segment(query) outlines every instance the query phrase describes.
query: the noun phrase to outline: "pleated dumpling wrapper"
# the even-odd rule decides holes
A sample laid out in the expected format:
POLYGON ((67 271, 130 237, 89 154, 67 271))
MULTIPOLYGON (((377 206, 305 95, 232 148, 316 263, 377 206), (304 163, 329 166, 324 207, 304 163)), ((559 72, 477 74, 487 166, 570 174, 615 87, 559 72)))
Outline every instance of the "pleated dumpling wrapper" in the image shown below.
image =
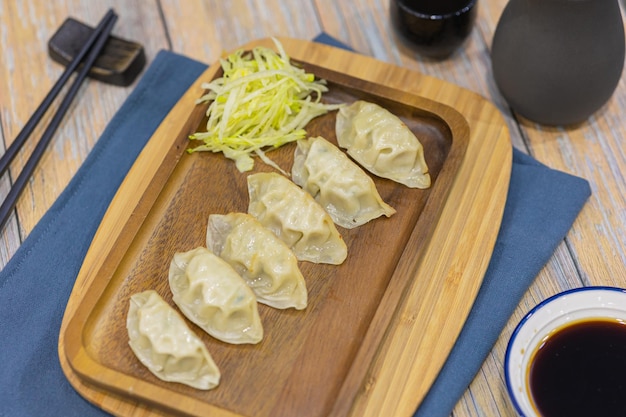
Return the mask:
POLYGON ((372 178, 355 163, 336 146, 322 137, 316 137, 298 141, 294 156, 294 162, 292 168, 292 180, 315 198, 314 199, 327 211, 335 223, 345 228, 355 228, 383 215, 389 217, 397 211, 383 201, 372 178))
POLYGON ((299 260, 316 263, 341 264, 347 258, 347 247, 329 214, 306 192, 289 179, 277 173, 258 173, 247 176, 249 199, 248 212, 274 233, 291 248, 299 260))
POLYGON ((246 213, 230 213, 225 215, 213 214, 209 216, 206 239, 208 248, 227 262, 242 276, 257 297, 258 302, 280 309, 294 308, 300 310, 306 308, 308 297, 305 280, 298 266, 298 261, 294 253, 284 242, 252 216, 246 213))
POLYGON ((169 273, 169 283, 173 296, 173 300, 186 317, 216 339, 233 344, 256 344, 263 339, 263 329, 259 314, 256 297, 243 278, 225 261, 204 247, 199 247, 186 252, 176 253, 171 261, 169 273))
POLYGON ((335 127, 338 144, 342 148, 363 167, 375 175, 392 180, 412 188, 428 189, 432 183, 424 155, 424 148, 419 140, 400 118, 378 105, 370 102, 359 100, 347 106, 341 107, 337 114, 335 127))
POLYGON ((182 383, 201 390, 209 390, 215 388, 220 382, 220 372, 203 342, 187 325, 182 316, 163 300, 155 290, 148 290, 131 296, 129 310, 127 316, 127 326, 130 347, 141 363, 149 369, 155 376, 164 381, 182 383))

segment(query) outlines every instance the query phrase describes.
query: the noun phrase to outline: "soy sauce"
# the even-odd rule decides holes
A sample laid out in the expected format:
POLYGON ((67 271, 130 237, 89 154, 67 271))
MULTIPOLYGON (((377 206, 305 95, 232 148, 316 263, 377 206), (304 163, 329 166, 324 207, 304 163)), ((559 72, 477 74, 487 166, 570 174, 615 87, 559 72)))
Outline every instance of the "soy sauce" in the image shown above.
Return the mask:
POLYGON ((536 407, 542 416, 551 417, 601 416, 606 417, 617 416, 626 417, 626 324, 621 322, 606 320, 583 321, 568 325, 551 335, 535 353, 529 371, 529 383, 530 391, 536 407))

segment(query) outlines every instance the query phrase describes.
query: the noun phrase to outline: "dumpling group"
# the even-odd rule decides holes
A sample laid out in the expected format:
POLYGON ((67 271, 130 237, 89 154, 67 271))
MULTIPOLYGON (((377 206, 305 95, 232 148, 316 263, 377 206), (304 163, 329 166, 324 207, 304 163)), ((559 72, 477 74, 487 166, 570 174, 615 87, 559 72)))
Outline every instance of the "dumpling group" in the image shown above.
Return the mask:
POLYGON ((342 148, 363 167, 372 173, 381 177, 387 178, 412 188, 419 188, 424 189, 430 187, 431 181, 424 155, 424 149, 421 143, 409 128, 398 117, 379 105, 365 101, 361 100, 340 108, 337 115, 335 128, 338 144, 342 148))
MULTIPOLYGON (((174 254, 170 264, 168 280, 173 300, 184 316, 214 338, 230 344, 257 344, 263 339, 264 333, 258 309, 258 302, 280 309, 294 308, 300 310, 306 308, 308 301, 306 283, 298 265, 298 258, 286 243, 249 213, 230 213, 225 215, 214 214, 209 216, 206 237, 206 246, 174 254)), ((129 344, 137 357, 154 375, 163 380, 183 383, 201 389, 211 389, 219 384, 219 371, 201 340, 187 327, 182 317, 154 291, 150 290, 132 296, 127 321, 129 344)))
MULTIPOLYGON (((290 179, 278 173, 258 173, 247 176, 249 201, 247 213, 211 214, 208 219, 205 246, 174 254, 167 277, 174 302, 184 316, 214 338, 230 344, 257 344, 263 339, 264 332, 258 309, 258 302, 279 309, 306 309, 308 301, 306 282, 298 266, 298 261, 339 265, 347 258, 347 246, 335 225, 351 230, 381 216, 391 217, 397 211, 382 199, 372 179, 361 167, 376 175, 393 180, 413 188, 427 188, 431 184, 422 144, 400 119, 376 104, 359 101, 339 108, 335 126, 339 148, 321 136, 297 142, 290 179), (356 162, 349 158, 339 147, 343 148, 356 162)), ((210 390, 219 384, 220 372, 203 342, 187 325, 182 316, 151 289, 131 296, 127 322, 130 347, 142 364, 161 380, 182 383, 198 389, 210 390)))

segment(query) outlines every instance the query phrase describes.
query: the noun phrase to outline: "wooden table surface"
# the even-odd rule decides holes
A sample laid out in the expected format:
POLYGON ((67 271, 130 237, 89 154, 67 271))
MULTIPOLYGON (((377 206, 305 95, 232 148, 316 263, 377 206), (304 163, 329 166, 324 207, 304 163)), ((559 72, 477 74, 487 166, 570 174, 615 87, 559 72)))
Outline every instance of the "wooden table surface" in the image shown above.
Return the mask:
MULTIPOLYGON (((591 183, 592 195, 568 234, 525 295, 478 374, 452 413, 456 416, 508 416, 514 414, 506 395, 503 373, 503 358, 509 336, 520 318, 539 301, 562 290, 587 285, 606 285, 626 287, 626 157, 623 137, 626 132, 626 85, 624 75, 611 100, 585 123, 575 127, 548 127, 535 124, 512 113, 496 88, 491 73, 490 51, 493 33, 507 0, 479 0, 479 15, 470 39, 458 53, 443 61, 430 61, 414 54, 399 42, 389 19, 388 0, 230 0, 132 0, 60 0, 52 2, 37 0, 0 0, 0 133, 2 152, 9 145, 61 73, 63 68, 47 56, 47 41, 68 15, 95 25, 111 6, 121 15, 113 34, 143 43, 149 63, 160 49, 168 49, 208 63, 214 63, 223 53, 255 39, 271 36, 285 36, 309 40, 323 31, 352 46, 361 53, 449 81, 485 96, 501 110, 509 125, 513 145, 551 167, 585 178, 591 183)), ((1 232, 0 267, 5 265, 76 172, 109 121, 134 87, 124 88, 91 81, 84 85, 19 201, 14 214, 1 232)), ((0 195, 5 196, 31 151, 34 144, 28 144, 14 162, 9 173, 0 179, 0 195)))

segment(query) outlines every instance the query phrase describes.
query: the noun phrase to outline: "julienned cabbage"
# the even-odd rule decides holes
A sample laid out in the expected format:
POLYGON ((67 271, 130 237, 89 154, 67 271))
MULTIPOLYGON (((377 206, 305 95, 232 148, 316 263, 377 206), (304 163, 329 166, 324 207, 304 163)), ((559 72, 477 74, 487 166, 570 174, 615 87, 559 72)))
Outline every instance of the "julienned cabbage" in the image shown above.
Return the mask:
POLYGON ((280 42, 274 39, 278 53, 264 47, 256 47, 249 53, 239 50, 220 61, 223 71, 223 76, 201 86, 208 91, 198 102, 210 102, 207 112, 208 119, 206 132, 197 132, 189 137, 194 140, 202 140, 205 144, 189 149, 190 152, 203 151, 221 152, 228 158, 234 160, 240 172, 250 171, 254 165, 252 155, 256 154, 265 162, 282 171, 278 166, 265 156, 264 150, 271 150, 305 137, 306 133, 304 129, 310 120, 340 106, 321 103, 322 93, 328 91, 325 80, 316 80, 313 74, 307 73, 301 68, 292 65, 280 42))

